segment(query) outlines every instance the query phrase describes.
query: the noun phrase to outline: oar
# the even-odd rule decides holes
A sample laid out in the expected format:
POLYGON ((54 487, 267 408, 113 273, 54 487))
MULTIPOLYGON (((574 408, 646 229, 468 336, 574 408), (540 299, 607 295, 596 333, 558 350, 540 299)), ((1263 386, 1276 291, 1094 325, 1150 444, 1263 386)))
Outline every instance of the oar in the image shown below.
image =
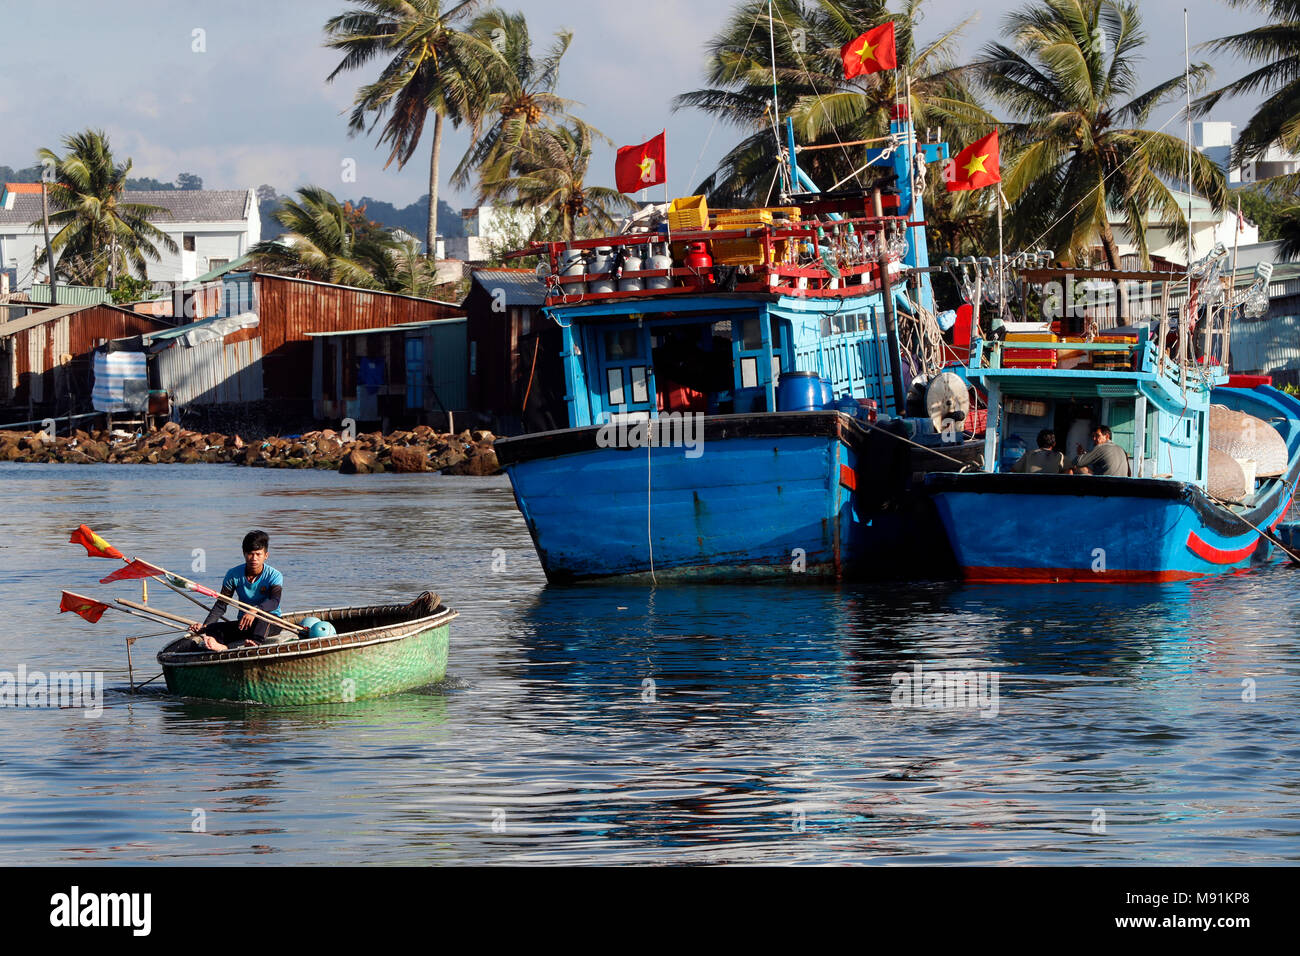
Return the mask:
MULTIPOLYGON (((244 603, 233 596, 225 596, 212 591, 193 581, 175 573, 162 569, 167 576, 210 596, 215 596, 216 600, 252 613, 263 621, 289 631, 296 631, 301 634, 305 634, 307 629, 286 621, 282 618, 254 605, 244 603)), ((175 587, 168 582, 169 587, 175 587)))
POLYGON ((170 621, 184 625, 187 630, 191 627, 198 626, 198 622, 152 607, 145 606, 125 599, 117 598, 116 603, 143 613, 152 615, 165 621, 170 621))

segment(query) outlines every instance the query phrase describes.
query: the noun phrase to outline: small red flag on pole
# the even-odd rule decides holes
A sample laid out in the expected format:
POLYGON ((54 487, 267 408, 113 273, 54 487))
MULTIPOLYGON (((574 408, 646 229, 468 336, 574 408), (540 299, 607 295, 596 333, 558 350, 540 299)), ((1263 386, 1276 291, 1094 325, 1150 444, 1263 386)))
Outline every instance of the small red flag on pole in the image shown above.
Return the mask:
POLYGON ((75 593, 63 591, 59 610, 61 614, 70 611, 93 623, 97 622, 102 616, 105 611, 109 609, 109 605, 75 593))
POLYGON ((100 581, 101 584, 120 580, 139 579, 145 579, 165 574, 164 570, 139 559, 134 559, 121 568, 100 581))
POLYGON ((617 152, 615 172, 616 184, 619 191, 625 193, 634 193, 644 188, 666 182, 666 130, 650 140, 640 145, 620 147, 617 152))
POLYGON ((118 550, 110 545, 86 525, 82 524, 71 533, 70 543, 79 544, 86 548, 88 556, 124 560, 124 555, 118 550))
POLYGON ((889 21, 868 31, 841 47, 841 56, 846 80, 862 74, 868 74, 897 68, 897 60, 894 25, 893 21, 889 21))

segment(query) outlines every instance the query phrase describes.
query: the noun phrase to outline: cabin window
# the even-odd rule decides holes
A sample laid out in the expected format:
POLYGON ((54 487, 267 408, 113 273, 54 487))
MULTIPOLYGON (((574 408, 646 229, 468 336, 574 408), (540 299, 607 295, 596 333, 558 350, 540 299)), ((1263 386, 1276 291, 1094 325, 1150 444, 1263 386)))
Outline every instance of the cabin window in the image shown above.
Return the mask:
POLYGON ((638 357, 640 353, 639 333, 637 329, 624 329, 620 330, 606 330, 605 335, 605 349, 607 362, 638 357))
POLYGON ((629 369, 632 388, 632 403, 645 403, 649 401, 647 378, 647 368, 643 366, 634 366, 629 369))
POLYGON ((529 335, 531 330, 531 313, 526 310, 522 310, 519 316, 519 335, 524 336, 529 335))
POLYGON ((750 356, 745 356, 740 359, 741 377, 741 387, 746 388, 758 387, 757 366, 757 358, 750 356))
POLYGON ((607 373, 609 405, 614 408, 626 404, 624 393, 624 381, 622 368, 608 368, 607 373))
POLYGON ((183 234, 183 250, 189 252, 194 252, 196 247, 194 234, 183 234))
POLYGON ((742 349, 746 351, 758 350, 762 348, 762 334, 759 319, 755 318, 742 320, 742 349))

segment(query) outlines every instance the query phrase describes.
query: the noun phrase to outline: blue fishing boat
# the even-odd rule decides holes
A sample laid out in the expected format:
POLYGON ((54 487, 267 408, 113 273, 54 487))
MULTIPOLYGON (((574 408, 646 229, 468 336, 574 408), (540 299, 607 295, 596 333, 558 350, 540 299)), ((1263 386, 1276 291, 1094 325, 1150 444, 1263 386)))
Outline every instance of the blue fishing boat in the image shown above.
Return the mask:
MULTIPOLYGON (((1300 402, 1268 385, 1235 380, 1224 372, 1232 304, 1211 308, 1199 322, 1196 281, 1172 334, 1163 308, 1158 322, 1097 331, 1087 340, 1066 341, 1051 333, 1004 341, 977 339, 966 375, 987 391, 989 417, 982 468, 965 474, 931 474, 924 477, 963 577, 975 581, 1156 582, 1182 580, 1238 569, 1270 556, 1275 529, 1290 505, 1300 471, 1300 402), (1080 448, 1074 439, 1104 425, 1123 456, 1111 458, 1105 474, 1031 472, 1021 458, 1029 439, 1040 433, 1069 434, 1062 459, 1080 448), (1193 345, 1202 334, 1208 346, 1195 356, 1193 345), (1068 352, 1073 364, 1057 360, 1068 352)), ((1046 443, 1040 460, 1053 460, 1046 443)))
POLYGON ((873 157, 891 175, 882 187, 820 194, 798 167, 792 126, 786 125, 788 156, 780 207, 709 212, 705 197, 681 198, 621 235, 564 243, 535 243, 519 254, 539 255, 548 290, 544 313, 562 329, 568 428, 497 440, 496 449, 550 581, 629 575, 732 578, 775 573, 838 577, 875 565, 896 570, 913 520, 906 492, 911 475, 937 467, 961 467, 984 448, 959 414, 942 434, 909 394, 937 376, 944 359, 931 347, 939 339, 930 286, 922 204, 912 185, 917 156, 934 163, 947 158, 946 144, 918 144, 903 106, 891 126, 894 142, 873 157))

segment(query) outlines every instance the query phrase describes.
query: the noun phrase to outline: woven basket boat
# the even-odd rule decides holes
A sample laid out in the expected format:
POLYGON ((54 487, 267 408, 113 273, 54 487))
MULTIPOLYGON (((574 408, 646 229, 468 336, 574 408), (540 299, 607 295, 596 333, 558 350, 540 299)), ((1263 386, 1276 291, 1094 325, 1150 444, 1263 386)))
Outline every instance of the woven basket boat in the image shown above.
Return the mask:
POLYGON ((203 650, 188 636, 167 645, 158 655, 169 691, 179 696, 280 705, 294 705, 345 702, 393 694, 434 683, 445 677, 449 643, 449 625, 458 613, 444 606, 437 595, 426 591, 410 604, 339 608, 296 612, 284 615, 286 622, 296 623, 309 615, 334 624, 337 636, 286 641, 220 651, 203 650))

